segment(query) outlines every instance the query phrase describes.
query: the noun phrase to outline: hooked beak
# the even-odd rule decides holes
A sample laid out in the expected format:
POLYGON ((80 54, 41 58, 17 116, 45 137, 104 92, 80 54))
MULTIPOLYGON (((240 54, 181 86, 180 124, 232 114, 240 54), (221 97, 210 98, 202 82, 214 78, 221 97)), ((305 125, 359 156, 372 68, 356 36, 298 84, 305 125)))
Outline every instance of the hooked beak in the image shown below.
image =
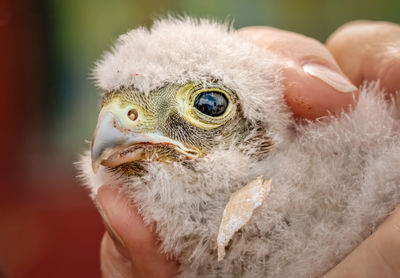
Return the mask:
POLYGON ((93 171, 96 173, 100 165, 111 167, 115 167, 129 162, 147 159, 146 153, 150 146, 165 147, 173 150, 188 159, 197 159, 200 155, 199 150, 193 148, 185 147, 182 143, 162 135, 160 132, 142 133, 137 131, 137 128, 144 119, 133 106, 123 105, 118 100, 114 100, 102 108, 99 115, 98 121, 91 144, 91 155, 93 171))

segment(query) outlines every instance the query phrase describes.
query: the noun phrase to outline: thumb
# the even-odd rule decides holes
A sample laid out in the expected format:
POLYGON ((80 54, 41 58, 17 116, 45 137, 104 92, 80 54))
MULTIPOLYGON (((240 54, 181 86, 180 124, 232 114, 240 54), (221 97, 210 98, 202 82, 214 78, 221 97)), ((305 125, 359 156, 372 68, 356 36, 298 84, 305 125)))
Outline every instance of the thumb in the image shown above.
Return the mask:
POLYGON ((400 87, 399 70, 400 72, 400 25, 387 22, 359 21, 355 21, 346 24, 333 33, 327 41, 327 46, 338 62, 340 66, 346 74, 355 84, 360 85, 364 80, 371 81, 380 80, 382 86, 390 92, 394 92, 399 91, 400 87))
POLYGON ((341 70, 333 57, 325 46, 319 42, 315 40, 302 35, 269 27, 256 26, 254 27, 247 27, 239 30, 239 35, 261 47, 267 49, 276 54, 279 58, 282 66, 283 84, 285 88, 284 93, 287 104, 297 118, 314 119, 330 114, 340 114, 343 110, 346 111, 350 106, 354 105, 358 96, 358 90, 349 80, 341 70))
POLYGON ((119 193, 119 188, 110 186, 102 186, 98 191, 95 202, 103 219, 107 232, 103 238, 101 246, 101 270, 104 277, 172 277, 177 274, 178 267, 177 263, 166 258, 166 255, 159 252, 159 241, 156 235, 144 223, 136 208, 123 193, 119 193))
POLYGON ((344 278, 349 277, 353 278, 400 277, 400 206, 398 206, 396 210, 381 224, 377 230, 351 253, 340 263, 326 274, 325 274, 324 278, 333 278, 337 277, 344 278))

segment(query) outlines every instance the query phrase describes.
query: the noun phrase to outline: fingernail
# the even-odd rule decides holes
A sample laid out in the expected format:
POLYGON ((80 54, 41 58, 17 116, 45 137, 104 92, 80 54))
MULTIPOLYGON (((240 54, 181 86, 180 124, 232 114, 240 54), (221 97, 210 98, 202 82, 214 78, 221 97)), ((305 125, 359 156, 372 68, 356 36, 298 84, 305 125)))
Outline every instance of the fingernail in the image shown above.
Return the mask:
POLYGON ((337 90, 344 93, 353 92, 357 90, 357 89, 344 75, 333 70, 321 64, 313 63, 308 63, 303 66, 303 70, 308 74, 314 77, 319 79, 332 87, 337 90))
POLYGON ((97 197, 94 198, 94 203, 102 219, 105 228, 111 239, 113 240, 114 244, 123 257, 130 259, 129 258, 129 253, 123 241, 116 231, 113 228, 110 224, 110 222, 100 203, 97 199, 97 197))

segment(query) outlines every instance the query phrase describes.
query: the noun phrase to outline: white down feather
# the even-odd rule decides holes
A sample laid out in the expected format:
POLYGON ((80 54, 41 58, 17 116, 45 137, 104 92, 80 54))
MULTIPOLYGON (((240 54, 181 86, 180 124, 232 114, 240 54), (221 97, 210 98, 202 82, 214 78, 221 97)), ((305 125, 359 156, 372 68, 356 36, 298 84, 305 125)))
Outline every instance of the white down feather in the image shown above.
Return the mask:
POLYGON ((399 107, 384 99, 378 84, 370 84, 361 88, 360 99, 353 111, 338 118, 329 117, 304 125, 296 125, 283 99, 280 70, 276 58, 269 52, 245 41, 225 26, 204 20, 197 21, 190 19, 167 19, 155 23, 151 30, 136 29, 120 37, 116 45, 98 64, 94 74, 98 84, 104 91, 132 86, 144 93, 168 83, 207 82, 213 77, 238 94, 246 118, 260 120, 269 127, 269 132, 276 144, 269 156, 264 161, 255 161, 233 148, 229 150, 217 150, 196 161, 194 169, 189 169, 179 163, 166 164, 158 162, 151 163, 145 176, 128 178, 115 176, 101 167, 96 175, 92 172, 90 156, 87 152, 79 166, 87 185, 94 195, 103 183, 124 183, 123 189, 135 202, 147 223, 157 222, 156 230, 163 242, 162 249, 176 257, 181 265, 181 277, 318 277, 340 261, 376 228, 379 223, 400 203, 400 154, 399 107), (249 223, 236 234, 227 249, 226 258, 221 262, 217 262, 216 241, 223 210, 231 194, 259 175, 272 179, 272 191, 262 206, 255 213, 249 223))

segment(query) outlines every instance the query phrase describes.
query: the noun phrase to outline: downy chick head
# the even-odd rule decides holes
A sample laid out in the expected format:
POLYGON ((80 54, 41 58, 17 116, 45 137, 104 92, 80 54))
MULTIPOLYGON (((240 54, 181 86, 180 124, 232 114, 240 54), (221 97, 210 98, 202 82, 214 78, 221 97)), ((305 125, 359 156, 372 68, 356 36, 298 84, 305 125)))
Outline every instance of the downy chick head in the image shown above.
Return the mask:
POLYGON ((267 51, 245 41, 228 27, 208 21, 198 21, 191 19, 170 19, 155 23, 151 30, 137 29, 121 36, 112 52, 106 54, 98 64, 94 73, 98 84, 104 91, 101 109, 91 148, 92 166, 95 172, 100 165, 116 170, 120 170, 127 175, 141 174, 146 169, 146 164, 153 161, 190 163, 211 153, 217 149, 236 149, 259 160, 265 157, 274 145, 278 146, 286 140, 290 119, 290 114, 285 107, 282 95, 280 68, 276 57, 267 51))

